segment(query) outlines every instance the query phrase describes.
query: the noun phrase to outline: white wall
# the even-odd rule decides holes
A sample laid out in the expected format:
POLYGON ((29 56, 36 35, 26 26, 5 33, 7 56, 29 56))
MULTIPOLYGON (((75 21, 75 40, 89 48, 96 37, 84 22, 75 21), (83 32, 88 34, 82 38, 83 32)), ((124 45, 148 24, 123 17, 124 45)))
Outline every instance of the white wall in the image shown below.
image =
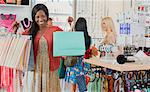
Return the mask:
MULTIPOLYGON (((131 0, 81 0, 77 0, 76 17, 76 18, 81 17, 85 17, 87 21, 88 33, 89 31, 90 36, 94 39, 93 42, 94 43, 99 43, 104 36, 103 32, 101 30, 101 19, 104 17, 108 16, 112 17, 113 20, 115 24, 115 27, 118 34, 119 32, 119 23, 117 23, 117 13, 119 13, 128 10, 126 11, 131 10, 131 0)), ((133 1, 135 0, 132 0, 133 1)))
POLYGON ((50 16, 53 20, 53 24, 60 27, 65 31, 68 31, 69 27, 68 22, 67 24, 67 20, 68 16, 73 16, 73 0, 57 0, 59 1, 55 0, 51 1, 53 0, 36 0, 36 3, 34 4, 41 3, 42 3, 46 5, 49 11, 49 18, 50 16))
MULTIPOLYGON (((116 26, 117 26, 116 22, 116 13, 123 11, 123 7, 127 10, 130 4, 130 0, 126 1, 128 0, 77 0, 77 14, 76 12, 77 18, 81 16, 86 18, 88 22, 88 26, 90 35, 93 37, 100 37, 102 36, 100 24, 101 18, 105 16, 110 16, 112 17, 114 21, 116 26)), ((52 2, 48 0, 36 0, 32 0, 32 2, 35 1, 34 2, 33 6, 36 3, 41 3, 43 2, 48 8, 50 13, 50 17, 53 17, 54 19, 54 24, 59 25, 64 24, 64 22, 67 22, 67 17, 73 15, 73 6, 70 6, 68 2, 73 2, 73 0, 68 1, 62 0, 59 2, 55 1, 55 0, 52 2)), ((17 16, 17 20, 21 20, 26 17, 30 19, 31 19, 31 4, 31 0, 30 0, 30 6, 12 6, 0 5, 0 13, 8 13, 16 14, 17 16)), ((119 27, 115 27, 117 28, 119 27)))
POLYGON ((80 17, 85 17, 87 19, 88 25, 88 30, 90 34, 93 38, 98 38, 102 37, 102 35, 100 23, 101 19, 106 16, 109 16, 113 18, 117 31, 118 26, 116 20, 117 20, 116 15, 116 14, 125 10, 129 10, 131 7, 130 8, 131 2, 131 0, 77 0, 77 10, 76 14, 77 18, 80 17))
POLYGON ((114 1, 110 1, 109 6, 109 12, 108 16, 111 16, 115 24, 116 30, 116 31, 120 29, 117 28, 119 28, 116 21, 117 19, 117 18, 116 14, 123 11, 123 6, 124 8, 123 1, 124 0, 119 0, 121 1, 117 0, 115 2, 115 0, 114 1))
POLYGON ((8 14, 16 14, 17 16, 17 20, 21 20, 27 17, 27 18, 31 19, 31 0, 30 1, 30 5, 1 5, 0 3, 0 15, 1 13, 8 14))

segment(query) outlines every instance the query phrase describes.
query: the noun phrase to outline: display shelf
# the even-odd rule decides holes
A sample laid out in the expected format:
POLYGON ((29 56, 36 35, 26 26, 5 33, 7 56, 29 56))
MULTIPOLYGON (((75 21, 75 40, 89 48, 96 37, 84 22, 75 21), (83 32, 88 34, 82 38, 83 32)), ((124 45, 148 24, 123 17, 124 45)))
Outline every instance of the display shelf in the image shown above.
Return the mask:
POLYGON ((72 14, 66 13, 62 13, 64 12, 60 13, 62 12, 58 12, 54 13, 48 13, 51 15, 64 15, 67 16, 72 14))
POLYGON ((9 4, 0 4, 0 7, 12 7, 25 8, 30 7, 30 5, 21 5, 9 4))
POLYGON ((108 60, 106 61, 96 57, 93 58, 83 60, 85 61, 83 62, 89 63, 94 65, 103 67, 118 71, 122 72, 129 71, 133 71, 146 70, 150 70, 150 63, 148 64, 149 63, 144 64, 138 63, 132 62, 134 63, 117 64, 112 63, 116 61, 112 59, 113 60, 108 60))

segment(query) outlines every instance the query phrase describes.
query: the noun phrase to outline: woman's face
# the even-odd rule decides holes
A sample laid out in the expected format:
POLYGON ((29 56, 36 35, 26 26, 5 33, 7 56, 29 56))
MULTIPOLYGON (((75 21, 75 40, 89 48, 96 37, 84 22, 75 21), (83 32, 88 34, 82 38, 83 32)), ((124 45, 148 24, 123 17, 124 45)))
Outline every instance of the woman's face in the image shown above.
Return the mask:
POLYGON ((46 26, 47 24, 47 18, 48 18, 43 10, 40 10, 36 13, 35 18, 35 22, 40 26, 46 26))
POLYGON ((104 19, 101 23, 102 28, 105 32, 107 29, 107 25, 105 20, 104 19))

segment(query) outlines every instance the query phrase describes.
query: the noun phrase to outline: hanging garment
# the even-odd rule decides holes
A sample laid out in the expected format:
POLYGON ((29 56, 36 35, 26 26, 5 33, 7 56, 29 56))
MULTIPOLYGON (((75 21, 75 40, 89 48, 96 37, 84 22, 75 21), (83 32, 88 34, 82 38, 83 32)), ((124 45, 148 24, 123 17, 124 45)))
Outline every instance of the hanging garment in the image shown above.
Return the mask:
POLYGON ((5 1, 4 0, 0 0, 0 4, 5 4, 5 1))
POLYGON ((76 78, 76 76, 79 76, 84 74, 83 66, 82 63, 83 57, 78 57, 77 62, 74 66, 70 67, 67 67, 66 72, 65 81, 71 83, 76 84, 77 83, 76 78))
POLYGON ((32 71, 28 71, 24 73, 23 86, 23 92, 33 92, 34 82, 34 72, 32 71))
POLYGON ((104 88, 104 92, 108 92, 108 88, 109 84, 108 86, 108 81, 105 77, 104 82, 104 86, 103 86, 104 88))
MULTIPOLYGON (((108 92, 113 92, 113 88, 114 80, 112 76, 108 75, 104 75, 101 77, 104 77, 107 81, 106 82, 108 82, 108 88, 108 92)), ((106 84, 107 84, 107 83, 106 83, 106 84)))
POLYGON ((12 32, 13 31, 12 28, 12 24, 16 19, 16 15, 14 14, 0 14, 0 28, 3 27, 5 27, 6 28, 8 32, 12 32))
POLYGON ((130 88, 131 86, 129 80, 130 80, 129 75, 128 73, 125 73, 125 77, 126 87, 126 91, 129 92, 130 92, 130 88))
POLYGON ((100 79, 98 78, 97 77, 94 81, 93 86, 94 84, 94 90, 92 91, 97 92, 101 92, 100 85, 100 79))
POLYGON ((76 76, 76 79, 78 86, 80 92, 84 92, 88 90, 87 89, 86 85, 85 76, 83 75, 79 75, 81 76, 76 76))
POLYGON ((7 92, 22 92, 22 88, 23 84, 22 79, 23 81, 23 72, 27 70, 28 59, 29 57, 30 48, 31 40, 29 42, 29 40, 27 41, 26 37, 15 37, 13 34, 13 37, 9 36, 4 36, 0 37, 2 39, 0 40, 4 40, 4 41, 0 41, 0 50, 1 48, 0 57, 0 62, 1 60, 0 67, 0 91, 3 90, 5 90, 7 92))
POLYGON ((78 88, 81 88, 79 90, 82 92, 81 90, 86 90, 87 88, 86 89, 86 84, 84 72, 83 63, 83 56, 77 58, 77 62, 74 66, 70 67, 68 67, 66 68, 66 72, 65 81, 72 84, 73 85, 78 84, 78 88), (82 85, 82 89, 81 87, 82 85), (83 82, 80 82, 81 81, 83 82))
MULTIPOLYGON (((87 86, 88 92, 93 92, 92 89, 93 82, 89 82, 87 86)), ((89 74, 90 80, 93 80, 94 78, 94 76, 90 75, 89 74)))
POLYGON ((96 83, 98 90, 97 92, 101 92, 101 87, 100 82, 101 84, 101 78, 98 78, 97 82, 96 80, 97 85, 96 83))
POLYGON ((119 79, 115 80, 114 85, 114 92, 124 92, 124 86, 123 82, 121 78, 117 78, 119 79))
POLYGON ((11 68, 4 67, 0 66, 0 76, 1 74, 0 81, 0 89, 3 88, 4 88, 8 91, 6 92, 14 92, 13 89, 13 77, 14 79, 13 74, 13 69, 11 68))
POLYGON ((33 45, 31 45, 30 55, 29 58, 28 67, 28 71, 33 71, 35 67, 34 64, 34 56, 33 49, 33 45))

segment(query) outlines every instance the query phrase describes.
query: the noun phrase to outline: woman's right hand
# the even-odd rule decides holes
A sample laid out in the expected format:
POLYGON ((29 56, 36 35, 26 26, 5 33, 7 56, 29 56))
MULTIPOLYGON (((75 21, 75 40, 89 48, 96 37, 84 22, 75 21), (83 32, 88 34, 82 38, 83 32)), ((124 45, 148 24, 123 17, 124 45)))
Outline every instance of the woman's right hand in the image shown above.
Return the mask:
POLYGON ((17 33, 17 31, 19 27, 19 22, 18 21, 14 21, 12 24, 13 33, 17 33))

